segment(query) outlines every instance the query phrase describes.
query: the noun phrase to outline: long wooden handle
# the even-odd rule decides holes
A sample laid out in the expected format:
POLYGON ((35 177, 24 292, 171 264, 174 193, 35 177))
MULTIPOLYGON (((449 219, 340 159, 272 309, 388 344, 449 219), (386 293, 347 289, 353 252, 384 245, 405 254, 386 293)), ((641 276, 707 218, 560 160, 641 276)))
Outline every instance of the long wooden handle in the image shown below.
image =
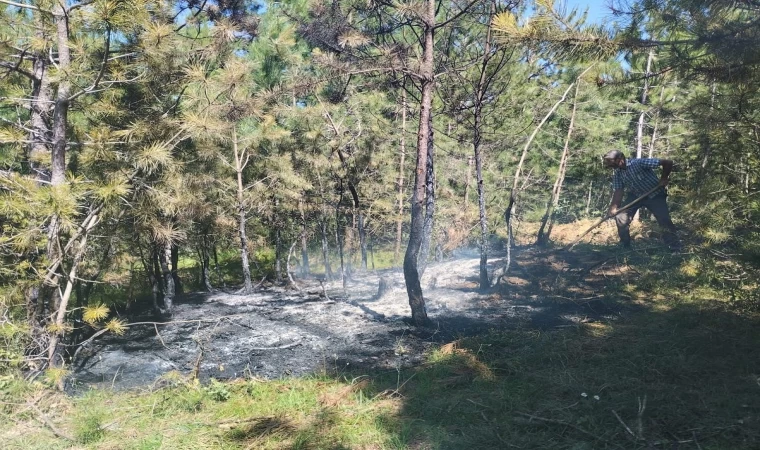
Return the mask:
POLYGON ((621 208, 618 209, 615 214, 608 214, 602 218, 587 230, 580 236, 567 246, 562 249, 564 250, 570 250, 582 240, 585 236, 604 222, 608 219, 612 217, 616 216, 620 213, 630 208, 637 203, 652 193, 664 186, 658 185, 651 189, 642 195, 621 208))

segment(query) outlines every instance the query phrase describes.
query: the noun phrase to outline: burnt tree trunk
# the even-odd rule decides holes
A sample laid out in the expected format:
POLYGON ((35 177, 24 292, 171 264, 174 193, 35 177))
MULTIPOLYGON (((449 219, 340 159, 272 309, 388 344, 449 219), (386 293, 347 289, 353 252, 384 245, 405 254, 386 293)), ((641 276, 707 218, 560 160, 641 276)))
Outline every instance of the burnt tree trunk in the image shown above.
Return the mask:
POLYGON ((355 215, 357 223, 356 223, 358 232, 361 256, 361 266, 365 271, 367 268, 367 256, 366 233, 364 226, 364 217, 361 208, 358 192, 354 183, 348 180, 348 186, 352 197, 355 215))
POLYGON ((200 264, 200 284, 204 287, 207 292, 213 292, 213 287, 210 280, 210 254, 208 242, 208 236, 205 232, 201 237, 201 241, 198 247, 198 251, 200 264))
POLYGON ((426 270, 430 252, 430 246, 432 238, 432 233, 434 225, 435 201, 435 179, 433 135, 433 120, 431 111, 428 128, 429 136, 427 144, 427 164, 425 190, 425 213, 422 242, 420 250, 420 258, 418 270, 420 279, 426 270))
MULTIPOLYGON (((489 247, 489 235, 486 208, 485 188, 483 176, 482 132, 483 122, 483 106, 486 99, 486 94, 493 77, 488 75, 489 64, 494 55, 491 49, 491 28, 489 27, 486 34, 483 50, 483 57, 480 70, 480 74, 477 84, 474 111, 473 147, 476 181, 477 185, 480 232, 479 247, 480 247, 479 274, 480 289, 485 290, 492 284, 487 271, 489 247)), ((507 64, 503 53, 495 66, 495 72, 499 71, 507 64)), ((492 1, 489 14, 494 15, 496 11, 496 5, 492 1)), ((469 188, 470 166, 472 162, 472 157, 468 161, 468 190, 469 188)))
POLYGON ((403 268, 407 291, 413 322, 418 326, 424 326, 429 324, 418 271, 418 258, 423 239, 424 217, 423 204, 425 200, 428 149, 430 134, 429 127, 431 115, 434 86, 435 85, 433 61, 435 14, 435 0, 425 0, 426 11, 423 17, 423 52, 419 76, 421 84, 421 93, 419 127, 417 137, 417 153, 413 191, 411 199, 411 220, 409 241, 405 255, 403 268))
POLYGON ((146 265, 146 274, 148 277, 151 284, 151 289, 154 313, 160 316, 163 316, 162 295, 162 288, 160 266, 158 253, 160 248, 158 246, 154 241, 151 245, 151 251, 149 257, 150 258, 146 265))

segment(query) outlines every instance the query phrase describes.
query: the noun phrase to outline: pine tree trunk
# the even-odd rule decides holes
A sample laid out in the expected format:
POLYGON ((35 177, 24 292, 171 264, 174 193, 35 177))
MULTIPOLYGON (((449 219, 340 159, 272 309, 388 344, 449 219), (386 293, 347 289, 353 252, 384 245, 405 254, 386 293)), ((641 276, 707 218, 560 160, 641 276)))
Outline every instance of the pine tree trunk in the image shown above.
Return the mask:
POLYGON ((317 171, 317 177, 321 202, 320 234, 321 236, 321 246, 323 262, 325 270, 325 278, 328 282, 333 279, 333 274, 329 258, 328 220, 327 205, 327 201, 325 198, 325 193, 320 174, 317 171))
MULTIPOLYGON (((481 68, 476 90, 474 114, 473 146, 476 180, 477 186, 480 233, 479 246, 480 253, 479 268, 480 290, 488 289, 491 285, 488 272, 489 235, 486 208, 485 188, 483 176, 482 134, 483 120, 483 104, 488 86, 487 73, 489 62, 492 56, 491 47, 491 28, 489 27, 485 38, 481 68)), ((465 208, 469 195, 469 183, 471 167, 474 158, 468 158, 468 166, 465 203, 465 208)), ((490 15, 495 14, 495 4, 491 3, 490 15)))
MULTIPOLYGON (((514 174, 512 189, 510 193, 509 205, 508 210, 505 214, 507 221, 506 225, 508 230, 508 242, 511 247, 515 246, 513 235, 512 222, 516 213, 516 200, 519 183, 521 179, 522 168, 529 148, 532 142, 542 127, 554 113, 559 106, 565 99, 570 90, 576 84, 572 82, 565 91, 562 96, 553 106, 534 130, 524 146, 522 153, 514 174)), ((589 67, 581 76, 591 68, 589 67)))
POLYGON ((246 220, 245 213, 242 207, 239 207, 238 225, 239 243, 240 254, 242 265, 242 270, 244 285, 243 292, 248 293, 253 292, 253 287, 251 277, 248 248, 248 242, 246 232, 246 220))
POLYGON ((207 292, 213 292, 214 290, 210 280, 210 255, 208 243, 208 238, 205 232, 201 239, 200 247, 200 251, 201 275, 201 282, 207 292))
POLYGON ((71 84, 67 72, 71 64, 70 52, 68 38, 68 24, 67 13, 61 3, 56 3, 54 10, 58 47, 58 72, 60 76, 54 105, 53 118, 53 128, 51 184, 55 186, 65 183, 67 131, 68 122, 67 118, 71 93, 71 84))
POLYGON ((56 331, 51 335, 48 350, 48 367, 57 367, 59 362, 63 364, 62 349, 59 344, 65 336, 65 329, 64 325, 68 306, 74 286, 77 281, 77 272, 79 265, 82 261, 86 250, 89 233, 99 221, 99 215, 93 214, 83 225, 84 230, 76 248, 66 281, 66 285, 60 299, 60 303, 55 313, 55 317, 54 322, 56 331))
POLYGON ((244 285, 243 289, 243 293, 248 294, 252 292, 253 288, 251 276, 246 228, 246 210, 244 198, 243 171, 245 167, 244 158, 245 155, 239 150, 236 132, 233 127, 232 134, 233 154, 235 161, 235 165, 237 184, 237 200, 238 224, 239 247, 242 266, 242 272, 244 285))
MULTIPOLYGON (((475 158, 471 157, 468 157, 467 162, 465 177, 464 204, 463 211, 467 211, 469 207, 470 188, 471 182, 473 165, 477 166, 476 159, 477 161, 477 156, 475 158)), ((477 106, 476 108, 476 114, 475 121, 478 122, 477 111, 477 106)), ((477 128, 477 122, 473 127, 477 128)), ((477 171, 477 167, 475 170, 477 171)), ((477 180, 477 173, 476 178, 477 180)))
POLYGON ((400 141, 400 149, 399 168, 397 185, 398 193, 398 217, 396 223, 396 237, 394 255, 394 261, 398 262, 399 260, 402 238, 402 234, 404 189, 405 155, 406 155, 405 144, 407 113, 407 102, 406 91, 402 89, 402 125, 400 141))
POLYGON ((303 202, 303 198, 301 198, 299 202, 299 209, 301 218, 302 228, 301 237, 300 235, 301 243, 301 257, 302 261, 301 276, 305 277, 309 275, 310 271, 309 262, 308 249, 307 236, 306 229, 307 231, 307 226, 303 202))
POLYGON ((146 265, 146 274, 150 281, 154 313, 159 316, 163 315, 162 299, 161 276, 159 258, 158 254, 159 250, 158 246, 154 241, 151 245, 150 259, 146 265))
MULTIPOLYGON (((71 64, 68 36, 67 14, 62 3, 57 3, 54 7, 53 15, 56 26, 56 35, 58 55, 58 69, 60 76, 58 83, 53 109, 51 164, 51 176, 50 180, 51 188, 55 189, 65 183, 66 154, 68 115, 71 91, 71 83, 67 76, 67 72, 71 64)), ((54 214, 50 221, 47 236, 48 240, 47 255, 49 261, 59 261, 52 279, 50 286, 43 286, 42 290, 47 298, 48 308, 43 308, 43 315, 49 310, 57 317, 66 313, 60 294, 59 286, 62 275, 58 270, 61 266, 61 261, 67 255, 60 253, 59 244, 61 230, 60 217, 54 214)), ((58 351, 59 333, 62 337, 63 330, 46 337, 49 341, 48 352, 48 362, 52 368, 58 362, 56 356, 58 351)))
POLYGON ((547 208, 542 218, 540 227, 538 233, 536 244, 540 246, 544 246, 548 244, 553 223, 553 215, 554 211, 558 205, 566 171, 569 154, 569 145, 574 128, 575 119, 577 108, 577 100, 580 83, 580 78, 576 82, 576 86, 570 120, 558 171, 553 188, 550 199, 547 203, 547 208))
POLYGON ((282 239, 281 230, 278 226, 275 232, 275 278, 278 283, 282 282, 282 239))
POLYGON ((321 245, 323 261, 325 269, 325 276, 327 280, 332 280, 333 274, 329 258, 329 245, 327 227, 327 219, 323 217, 323 220, 320 221, 321 239, 321 245))
POLYGON ((335 241, 339 251, 340 271, 341 282, 344 290, 347 288, 347 279, 345 259, 345 249, 344 234, 345 222, 343 219, 341 212, 341 206, 343 202, 344 194, 344 188, 342 180, 339 187, 339 196, 335 206, 335 241))
POLYGON ((651 66, 654 56, 654 50, 650 49, 647 60, 643 90, 642 88, 641 102, 642 110, 640 114, 637 126, 636 158, 641 158, 642 156, 644 132, 645 120, 646 111, 643 110, 647 103, 649 84, 649 77, 651 74, 651 66))
POLYGON ((420 251, 420 259, 418 269, 420 279, 425 271, 429 257, 432 237, 432 232, 434 224, 435 202, 435 181, 433 135, 433 121, 431 112, 428 129, 429 131, 427 165, 425 190, 426 188, 425 216, 423 230, 423 236, 420 251))
POLYGON ((426 12, 423 18, 424 23, 423 52, 420 68, 421 93, 419 127, 417 139, 417 153, 414 183, 411 201, 411 220, 409 241, 405 255, 403 269, 413 322, 418 326, 425 326, 429 323, 419 277, 418 268, 418 257, 423 238, 424 218, 423 204, 426 196, 426 181, 428 148, 429 130, 435 81, 434 76, 433 63, 435 11, 435 0, 425 0, 426 12))
POLYGON ((648 158, 652 158, 654 153, 655 144, 658 138, 658 134, 660 114, 659 114, 662 108, 664 96, 664 91, 665 87, 664 84, 661 87, 659 103, 653 127, 653 131, 648 150, 648 158))
POLYGON ((171 247, 171 272, 173 280, 175 286, 175 290, 176 294, 181 295, 183 292, 183 288, 178 273, 179 248, 175 243, 171 247))
MULTIPOLYGON (((27 173, 33 170, 32 156, 47 154, 50 150, 49 144, 51 137, 49 124, 50 118, 51 90, 47 55, 43 53, 35 54, 33 65, 32 78, 32 92, 30 110, 30 115, 31 129, 29 135, 29 141, 28 152, 23 159, 26 166, 21 169, 27 173)), ((41 37, 41 30, 37 37, 41 37)))
POLYGON ((366 233, 364 227, 364 217, 362 213, 358 192, 354 183, 350 181, 348 181, 349 192, 351 193, 353 204, 352 214, 355 219, 355 224, 358 232, 361 257, 361 266, 365 271, 367 268, 367 258, 366 237, 366 233))
POLYGON ((358 216, 358 230, 360 243, 361 257, 361 267, 367 271, 368 265, 367 240, 363 214, 360 212, 358 216))
POLYGON ((172 268, 170 265, 172 243, 166 242, 158 253, 158 257, 161 270, 163 285, 163 315, 171 316, 173 311, 173 302, 175 295, 175 288, 174 279, 172 275, 172 268))

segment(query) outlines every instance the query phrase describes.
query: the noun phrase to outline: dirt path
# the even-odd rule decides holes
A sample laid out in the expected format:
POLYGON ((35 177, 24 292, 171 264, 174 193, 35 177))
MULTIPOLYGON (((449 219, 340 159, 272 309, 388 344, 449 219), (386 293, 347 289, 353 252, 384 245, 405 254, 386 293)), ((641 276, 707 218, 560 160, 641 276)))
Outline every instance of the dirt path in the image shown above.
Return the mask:
MULTIPOLYGON (((178 303, 171 323, 132 325, 124 336, 106 336, 79 354, 71 381, 74 390, 93 386, 123 389, 151 385, 162 375, 173 370, 185 375, 197 371, 201 377, 227 378, 245 376, 269 378, 318 372, 338 372, 366 367, 392 370, 418 362, 432 345, 496 328, 515 327, 555 328, 595 320, 613 320, 624 311, 604 289, 604 277, 592 271, 604 269, 604 264, 584 274, 583 269, 609 256, 601 254, 546 256, 529 247, 516 253, 512 270, 502 285, 482 294, 477 289, 478 260, 473 254, 429 266, 422 280, 429 315, 435 325, 426 329, 412 328, 406 321, 409 311, 402 273, 398 271, 355 273, 344 290, 340 281, 326 282, 324 291, 317 280, 298 280, 300 292, 290 288, 271 287, 246 296, 219 292, 187 295, 178 303), (390 288, 380 297, 376 296, 381 276, 390 288)), ((502 264, 501 259, 493 259, 492 264, 502 264)), ((141 318, 132 318, 130 322, 142 322, 141 318)))

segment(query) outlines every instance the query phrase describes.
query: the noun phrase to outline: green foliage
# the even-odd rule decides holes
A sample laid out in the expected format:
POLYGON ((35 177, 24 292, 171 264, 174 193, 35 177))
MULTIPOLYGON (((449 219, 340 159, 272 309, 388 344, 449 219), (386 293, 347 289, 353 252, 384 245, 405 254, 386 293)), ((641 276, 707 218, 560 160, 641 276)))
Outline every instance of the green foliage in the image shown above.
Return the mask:
POLYGON ((205 393, 213 400, 219 402, 223 402, 229 400, 231 396, 230 392, 227 388, 225 384, 215 379, 211 379, 210 383, 206 386, 204 388, 205 393))
POLYGON ((104 438, 105 434, 103 419, 104 418, 103 411, 99 411, 95 412, 90 412, 79 417, 78 416, 77 425, 75 429, 75 436, 78 442, 85 444, 92 444, 97 442, 104 438))

